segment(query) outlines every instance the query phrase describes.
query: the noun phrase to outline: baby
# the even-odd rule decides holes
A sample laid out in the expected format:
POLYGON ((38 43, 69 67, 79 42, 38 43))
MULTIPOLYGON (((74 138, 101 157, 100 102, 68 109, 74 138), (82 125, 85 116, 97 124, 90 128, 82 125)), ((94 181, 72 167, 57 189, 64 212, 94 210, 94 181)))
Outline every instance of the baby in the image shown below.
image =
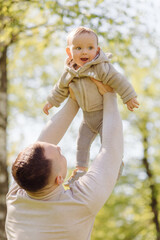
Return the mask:
POLYGON ((83 120, 80 127, 77 143, 76 167, 71 176, 64 185, 68 186, 86 173, 88 167, 90 146, 98 133, 99 133, 102 140, 103 103, 103 97, 100 93, 95 83, 95 80, 111 87, 121 96, 124 104, 127 104, 128 109, 132 112, 134 108, 138 108, 139 104, 136 98, 137 96, 135 91, 132 86, 124 76, 115 70, 109 59, 112 54, 105 54, 98 45, 98 38, 94 31, 85 27, 78 27, 69 33, 67 40, 67 46, 66 51, 68 56, 63 74, 56 85, 54 87, 51 93, 47 98, 48 102, 44 105, 43 111, 48 114, 48 110, 54 106, 59 107, 62 102, 68 97, 71 91, 74 95, 79 105, 83 111, 83 120))

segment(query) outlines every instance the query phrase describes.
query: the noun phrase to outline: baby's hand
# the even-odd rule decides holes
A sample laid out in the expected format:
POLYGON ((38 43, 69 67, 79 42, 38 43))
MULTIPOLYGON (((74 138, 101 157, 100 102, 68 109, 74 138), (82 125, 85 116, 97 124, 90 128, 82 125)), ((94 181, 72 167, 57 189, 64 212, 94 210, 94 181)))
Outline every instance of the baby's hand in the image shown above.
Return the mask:
POLYGON ((47 102, 44 107, 43 109, 44 113, 48 115, 49 114, 48 110, 52 108, 54 106, 48 102, 47 102))
POLYGON ((131 99, 125 104, 127 104, 127 108, 131 111, 133 111, 134 108, 138 108, 139 107, 139 103, 136 98, 137 97, 131 99))

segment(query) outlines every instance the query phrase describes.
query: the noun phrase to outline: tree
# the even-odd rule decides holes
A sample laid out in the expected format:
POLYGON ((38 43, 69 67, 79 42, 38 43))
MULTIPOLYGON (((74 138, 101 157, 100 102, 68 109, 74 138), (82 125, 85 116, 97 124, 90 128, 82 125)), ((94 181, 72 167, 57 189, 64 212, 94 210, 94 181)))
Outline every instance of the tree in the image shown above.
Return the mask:
MULTIPOLYGON (((0 41, 0 137, 1 135, 0 142, 0 196, 1 194, 0 208, 2 212, 0 216, 0 236, 2 240, 5 239, 4 227, 6 210, 5 199, 6 194, 8 189, 8 178, 6 158, 7 154, 6 150, 7 148, 6 144, 7 144, 6 138, 7 120, 7 98, 8 100, 7 91, 8 87, 7 68, 7 51, 9 47, 12 44, 18 41, 21 34, 23 34, 28 29, 23 21, 25 19, 25 15, 28 11, 28 7, 32 7, 28 4, 35 4, 35 1, 11 1, 8 0, 4 1, 0 1, 0 36, 1 34, 0 41)), ((37 4, 39 7, 38 1, 37 4)))

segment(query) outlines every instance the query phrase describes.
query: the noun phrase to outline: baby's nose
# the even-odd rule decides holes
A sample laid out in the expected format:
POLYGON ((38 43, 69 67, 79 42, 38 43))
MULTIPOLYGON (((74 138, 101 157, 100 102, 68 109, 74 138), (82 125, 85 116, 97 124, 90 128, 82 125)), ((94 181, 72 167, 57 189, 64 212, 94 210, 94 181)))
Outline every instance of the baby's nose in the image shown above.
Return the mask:
POLYGON ((87 53, 87 49, 84 48, 82 52, 84 53, 82 54, 86 54, 87 53))

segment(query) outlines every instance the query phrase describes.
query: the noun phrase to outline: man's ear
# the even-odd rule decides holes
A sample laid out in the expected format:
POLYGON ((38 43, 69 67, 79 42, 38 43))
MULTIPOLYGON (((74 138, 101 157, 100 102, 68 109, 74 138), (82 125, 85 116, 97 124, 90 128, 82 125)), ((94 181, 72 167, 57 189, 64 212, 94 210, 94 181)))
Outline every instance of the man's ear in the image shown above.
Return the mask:
POLYGON ((68 54, 69 59, 73 59, 72 58, 71 52, 69 47, 67 47, 66 50, 67 56, 68 54))
POLYGON ((62 176, 57 176, 55 180, 56 184, 60 185, 63 184, 64 180, 62 176))

